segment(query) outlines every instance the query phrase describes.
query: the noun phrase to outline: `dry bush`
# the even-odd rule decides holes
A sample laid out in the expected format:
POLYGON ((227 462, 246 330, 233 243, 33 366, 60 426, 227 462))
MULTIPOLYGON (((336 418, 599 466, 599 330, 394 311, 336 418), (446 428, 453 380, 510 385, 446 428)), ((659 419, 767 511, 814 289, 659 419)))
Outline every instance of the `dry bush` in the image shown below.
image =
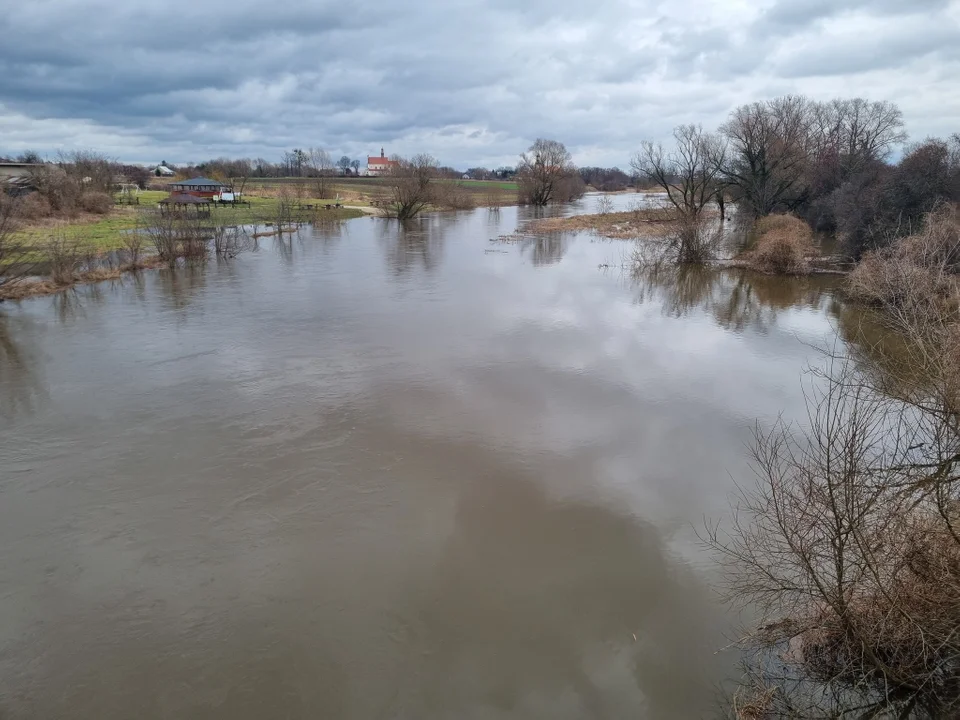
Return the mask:
POLYGON ((433 184, 431 194, 431 204, 444 209, 457 210, 466 210, 475 208, 477 204, 472 193, 468 190, 460 183, 445 183, 439 182, 433 184))
POLYGON ((58 153, 57 164, 67 175, 81 192, 108 193, 112 190, 117 169, 116 164, 106 156, 98 152, 90 150, 80 150, 66 153, 62 152, 58 153))
POLYGON ((613 201, 608 195, 602 195, 597 202, 597 212, 601 215, 606 215, 613 211, 613 201))
POLYGON ((81 194, 78 201, 78 205, 80 209, 86 212, 103 215, 108 214, 113 206, 113 199, 111 195, 105 192, 89 191, 81 194))
POLYGON ((493 210, 498 211, 505 204, 505 200, 501 193, 494 190, 490 190, 485 194, 485 198, 482 205, 493 210))
POLYGON ((902 717, 955 717, 960 710, 960 379, 960 329, 952 312, 903 313, 895 308, 895 326, 900 331, 897 357, 832 358, 826 369, 815 373, 807 392, 807 424, 798 428, 781 419, 769 431, 757 431, 752 460, 759 483, 744 485, 730 525, 709 528, 709 542, 728 562, 727 590, 738 604, 750 604, 764 619, 741 641, 751 670, 779 689, 765 718, 902 717))
POLYGON ((203 218, 187 213, 170 212, 163 214, 157 214, 148 230, 157 255, 162 260, 169 263, 175 263, 178 259, 201 260, 207 257, 207 245, 211 232, 204 224, 203 218))
POLYGON ((806 274, 810 271, 809 258, 814 252, 812 231, 807 223, 796 217, 788 215, 771 215, 757 221, 753 228, 757 239, 752 248, 740 256, 739 261, 747 267, 769 274, 806 274))
POLYGON ((303 189, 300 183, 296 183, 292 189, 289 185, 285 185, 277 190, 276 194, 277 202, 273 209, 273 220, 278 230, 282 232, 284 227, 293 223, 295 218, 297 206, 302 198, 302 192, 297 193, 303 189))
POLYGON ((218 258, 223 257, 231 258, 255 247, 255 239, 238 227, 230 227, 220 225, 213 227, 213 242, 215 253, 218 258))
POLYGON ((653 219, 649 221, 659 234, 639 239, 632 256, 634 264, 638 269, 659 267, 663 265, 705 265, 714 261, 723 241, 722 229, 704 217, 677 217, 675 210, 655 209, 649 212, 653 219))
POLYGON ((143 249, 144 239, 139 227, 131 231, 127 232, 122 235, 122 240, 127 263, 130 268, 135 268, 140 267, 143 254, 143 249))
POLYGON ((809 395, 810 425, 798 433, 781 421, 770 432, 758 432, 753 457, 759 480, 756 490, 744 490, 730 530, 711 529, 710 542, 729 562, 728 590, 737 603, 752 603, 766 618, 742 642, 760 668, 781 667, 776 683, 785 688, 800 680, 821 691, 794 698, 776 696, 780 706, 762 717, 835 717, 847 707, 865 707, 877 714, 862 717, 896 716, 945 717, 960 709, 960 537, 957 524, 960 436, 935 409, 921 409, 874 391, 858 374, 846 366, 809 395), (798 714, 796 702, 811 703, 798 714))
POLYGON ((723 238, 721 230, 710 221, 700 216, 681 218, 674 233, 670 236, 671 254, 675 254, 675 262, 682 264, 695 264, 700 265, 709 263, 715 260, 723 238))
POLYGON ((936 318, 945 312, 955 312, 958 304, 958 274, 960 270, 960 226, 954 206, 942 206, 927 216, 922 231, 914 235, 900 239, 884 249, 867 253, 848 278, 847 291, 852 298, 881 308, 888 319, 894 321, 898 328, 925 322, 925 318, 936 318))
POLYGON ((0 299, 11 296, 14 289, 33 269, 35 255, 32 245, 17 233, 20 229, 22 200, 10 198, 0 192, 0 299))
POLYGON ((49 276, 54 283, 61 286, 71 284, 75 281, 77 273, 85 257, 85 252, 81 243, 75 238, 68 235, 62 230, 57 230, 44 246, 44 250, 49 262, 49 276))
POLYGON ((50 217, 53 211, 50 202, 40 192, 34 192, 22 198, 19 202, 19 217, 24 220, 33 221, 45 219, 50 217))
POLYGON ((68 216, 75 212, 81 189, 79 180, 69 175, 63 168, 49 165, 45 165, 33 170, 32 179, 37 188, 39 194, 46 199, 51 208, 51 212, 59 215, 68 216))

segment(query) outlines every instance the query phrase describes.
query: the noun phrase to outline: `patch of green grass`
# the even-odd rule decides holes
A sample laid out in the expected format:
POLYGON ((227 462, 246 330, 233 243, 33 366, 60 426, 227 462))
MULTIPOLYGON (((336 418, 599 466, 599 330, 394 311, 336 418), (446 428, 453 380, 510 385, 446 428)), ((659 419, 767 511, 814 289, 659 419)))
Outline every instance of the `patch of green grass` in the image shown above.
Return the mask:
MULTIPOLYGON (((108 215, 101 217, 85 216, 81 218, 47 221, 29 226, 19 232, 18 236, 40 248, 54 236, 63 233, 93 250, 106 251, 123 248, 123 234, 150 225, 152 214, 157 212, 157 203, 169 194, 162 191, 142 191, 139 197, 140 205, 115 206, 108 215)), ((210 224, 239 225, 265 224, 276 220, 278 198, 248 196, 249 205, 217 207, 210 212, 210 224)), ((319 210, 320 217, 333 220, 345 220, 363 216, 363 211, 342 207, 341 209, 319 210)), ((320 201, 305 199, 302 204, 318 205, 320 201)))
POLYGON ((517 190, 518 186, 516 182, 510 181, 482 180, 462 180, 458 181, 450 180, 446 180, 443 182, 460 182, 468 189, 481 189, 488 190, 493 189, 513 192, 517 190))

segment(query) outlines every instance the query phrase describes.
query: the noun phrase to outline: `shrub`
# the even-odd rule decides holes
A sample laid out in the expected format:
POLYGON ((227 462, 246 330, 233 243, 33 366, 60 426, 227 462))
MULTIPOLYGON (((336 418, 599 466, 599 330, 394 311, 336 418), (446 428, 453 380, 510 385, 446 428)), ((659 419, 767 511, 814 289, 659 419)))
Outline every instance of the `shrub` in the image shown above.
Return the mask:
POLYGON ((27 220, 38 220, 47 218, 51 216, 52 210, 50 202, 40 193, 34 192, 22 198, 18 204, 18 214, 20 218, 27 220))
POLYGON ((472 194, 464 187, 462 183, 434 183, 432 187, 432 195, 431 199, 432 203, 444 209, 459 210, 464 210, 476 208, 476 203, 472 194))
POLYGON ((109 213, 113 205, 113 198, 108 193, 92 191, 83 193, 80 197, 78 204, 80 208, 86 212, 103 215, 109 213))
POLYGON ((45 248, 50 264, 49 276, 56 285, 69 285, 75 280, 77 271, 83 259, 82 247, 76 239, 69 237, 62 231, 58 231, 46 244, 45 248))
POLYGON ((847 291, 854 299, 874 305, 918 323, 931 314, 935 315, 956 306, 958 286, 957 275, 960 270, 960 224, 955 206, 944 205, 928 215, 920 232, 898 240, 888 247, 867 253, 848 278, 847 291))
POLYGON ((813 253, 812 231, 804 221, 789 215, 772 215, 759 219, 754 226, 754 232, 756 239, 754 246, 740 257, 748 268, 771 274, 805 274, 810 271, 808 257, 813 253))

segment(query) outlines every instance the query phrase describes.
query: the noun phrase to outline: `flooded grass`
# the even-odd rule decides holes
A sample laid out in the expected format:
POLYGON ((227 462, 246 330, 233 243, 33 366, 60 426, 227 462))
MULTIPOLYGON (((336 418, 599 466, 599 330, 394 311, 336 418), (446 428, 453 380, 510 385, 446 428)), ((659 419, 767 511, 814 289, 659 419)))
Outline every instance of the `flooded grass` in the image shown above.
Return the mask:
POLYGON ((676 213, 670 210, 658 208, 646 208, 633 210, 537 219, 524 226, 524 231, 536 234, 551 233, 565 231, 571 232, 588 231, 600 236, 615 239, 634 239, 643 237, 664 235, 673 228, 678 218, 676 213))

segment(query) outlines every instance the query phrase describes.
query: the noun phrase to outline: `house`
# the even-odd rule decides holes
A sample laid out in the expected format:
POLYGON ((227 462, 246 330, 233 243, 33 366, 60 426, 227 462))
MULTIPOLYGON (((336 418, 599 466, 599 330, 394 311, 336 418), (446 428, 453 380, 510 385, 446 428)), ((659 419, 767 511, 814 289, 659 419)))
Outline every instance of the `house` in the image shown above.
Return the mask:
POLYGON ((161 177, 172 177, 176 174, 174 170, 168 167, 165 163, 161 163, 153 171, 156 176, 161 177))
POLYGON ((231 192, 231 187, 212 179, 201 177, 197 177, 192 179, 171 183, 171 192, 176 195, 189 195, 202 198, 211 198, 219 196, 223 192, 231 192))
POLYGON ((13 196, 25 195, 37 189, 33 173, 44 167, 45 163, 0 162, 0 191, 13 196))
POLYGON ((399 166, 399 162, 387 159, 382 147, 380 157, 373 156, 369 156, 367 162, 367 168, 366 175, 375 177, 388 174, 399 166))

